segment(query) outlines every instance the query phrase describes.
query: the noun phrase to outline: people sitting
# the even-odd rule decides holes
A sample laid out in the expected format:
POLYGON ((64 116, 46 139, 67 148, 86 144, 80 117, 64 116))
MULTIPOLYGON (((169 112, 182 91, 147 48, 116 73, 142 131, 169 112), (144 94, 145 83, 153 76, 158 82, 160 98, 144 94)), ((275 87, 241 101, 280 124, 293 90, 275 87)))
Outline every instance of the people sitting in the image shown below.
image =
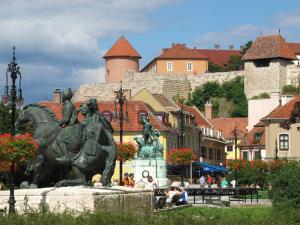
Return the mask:
POLYGON ((168 190, 166 194, 167 198, 166 203, 171 203, 173 199, 174 196, 176 195, 180 196, 181 195, 180 191, 179 191, 175 188, 177 187, 171 186, 169 190, 169 192, 168 190))
POLYGON ((128 179, 129 181, 128 186, 130 187, 134 187, 135 185, 134 174, 132 173, 130 173, 128 179))
POLYGON ((147 182, 146 183, 148 188, 149 188, 153 189, 158 187, 157 183, 153 180, 152 176, 148 176, 147 178, 147 182))
POLYGON ((221 182, 221 188, 228 188, 228 182, 224 176, 221 182))
POLYGON ((122 181, 123 186, 127 186, 128 188, 129 184, 129 175, 126 171, 124 174, 124 177, 122 181))
POLYGON ((188 200, 188 196, 187 191, 184 191, 186 190, 182 187, 181 186, 180 191, 181 191, 180 198, 176 204, 177 205, 186 205, 188 200))

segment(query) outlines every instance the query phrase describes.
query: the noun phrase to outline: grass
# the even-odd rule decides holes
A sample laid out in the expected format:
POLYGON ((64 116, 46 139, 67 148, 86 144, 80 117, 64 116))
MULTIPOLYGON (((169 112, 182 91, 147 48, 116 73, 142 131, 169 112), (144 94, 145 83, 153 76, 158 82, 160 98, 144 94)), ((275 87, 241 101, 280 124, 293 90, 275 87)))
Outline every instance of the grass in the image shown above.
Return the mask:
POLYGON ((0 224, 11 225, 62 225, 77 225, 81 224, 88 225, 142 225, 146 224, 159 225, 199 225, 203 224, 208 225, 230 225, 250 225, 254 224, 271 225, 292 225, 300 224, 300 215, 299 211, 290 210, 280 211, 274 211, 272 207, 254 207, 232 208, 199 208, 191 207, 180 210, 163 212, 154 215, 148 218, 137 216, 103 212, 85 213, 76 217, 71 214, 66 213, 62 214, 42 213, 30 213, 20 216, 16 215, 5 218, 0 218, 0 224))

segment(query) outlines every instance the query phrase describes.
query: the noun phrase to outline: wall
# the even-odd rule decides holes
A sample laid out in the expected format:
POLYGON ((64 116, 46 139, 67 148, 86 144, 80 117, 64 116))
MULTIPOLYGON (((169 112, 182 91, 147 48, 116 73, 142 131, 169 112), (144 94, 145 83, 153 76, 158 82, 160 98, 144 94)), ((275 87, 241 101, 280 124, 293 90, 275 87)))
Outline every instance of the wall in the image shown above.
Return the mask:
POLYGON ((266 151, 266 156, 267 158, 271 158, 275 157, 275 143, 277 139, 278 153, 278 157, 280 157, 289 158, 289 157, 293 158, 297 157, 299 160, 300 156, 300 148, 299 150, 300 142, 300 134, 297 128, 300 124, 299 123, 291 125, 291 129, 290 130, 286 130, 278 126, 280 121, 274 121, 271 123, 266 125, 265 131, 266 151), (280 151, 279 148, 279 143, 278 136, 280 133, 284 133, 289 134, 289 142, 290 150, 288 151, 280 151))
POLYGON ((139 71, 139 58, 127 58, 123 57, 125 58, 107 58, 105 61, 105 81, 106 83, 119 82, 124 79, 124 75, 127 70, 139 71))
POLYGON ((157 70, 155 71, 159 74, 167 73, 174 74, 172 73, 183 74, 194 74, 195 72, 199 74, 200 73, 205 73, 208 69, 208 61, 205 59, 189 59, 191 60, 183 59, 157 59, 156 68, 157 70), (172 62, 173 64, 173 70, 171 71, 167 71, 167 62, 172 62), (192 71, 187 71, 187 63, 190 62, 193 64, 193 68, 192 71))

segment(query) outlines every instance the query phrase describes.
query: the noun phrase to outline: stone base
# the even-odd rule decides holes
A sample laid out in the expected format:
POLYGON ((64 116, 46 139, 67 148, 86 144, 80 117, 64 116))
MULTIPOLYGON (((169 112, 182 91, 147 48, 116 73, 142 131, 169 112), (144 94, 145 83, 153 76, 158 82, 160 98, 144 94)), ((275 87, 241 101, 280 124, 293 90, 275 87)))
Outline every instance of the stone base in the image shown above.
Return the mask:
MULTIPOLYGON (((148 216, 152 214, 153 210, 153 196, 152 191, 147 189, 141 190, 132 188, 124 187, 100 188, 78 186, 76 187, 69 187, 55 188, 55 187, 36 189, 25 189, 15 190, 15 198, 16 202, 15 206, 18 213, 23 213, 29 210, 44 212, 47 211, 58 213, 67 211, 76 213, 80 212, 100 210, 139 214, 148 216)), ((9 191, 0 191, 0 209, 8 209, 9 191)))
POLYGON ((144 171, 144 175, 149 174, 145 171, 148 171, 150 176, 152 176, 157 183, 159 187, 164 187, 168 186, 168 180, 166 176, 167 171, 166 168, 166 161, 163 159, 134 159, 136 160, 132 160, 131 164, 133 173, 134 173, 135 178, 136 182, 141 180, 146 181, 146 177, 143 177, 143 173, 144 171))

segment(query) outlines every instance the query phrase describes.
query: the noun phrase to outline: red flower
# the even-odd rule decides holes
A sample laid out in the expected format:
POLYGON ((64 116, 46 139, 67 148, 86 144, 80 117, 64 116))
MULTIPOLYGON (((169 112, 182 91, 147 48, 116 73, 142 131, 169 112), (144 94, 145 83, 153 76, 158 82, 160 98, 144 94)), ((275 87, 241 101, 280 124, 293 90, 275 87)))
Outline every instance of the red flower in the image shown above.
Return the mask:
POLYGON ((167 161, 172 164, 179 165, 183 165, 190 164, 195 158, 193 151, 191 148, 172 148, 167 154, 167 161))
POLYGON ((137 151, 136 145, 131 142, 128 142, 124 143, 117 143, 118 153, 118 160, 121 161, 125 161, 133 159, 137 151))

